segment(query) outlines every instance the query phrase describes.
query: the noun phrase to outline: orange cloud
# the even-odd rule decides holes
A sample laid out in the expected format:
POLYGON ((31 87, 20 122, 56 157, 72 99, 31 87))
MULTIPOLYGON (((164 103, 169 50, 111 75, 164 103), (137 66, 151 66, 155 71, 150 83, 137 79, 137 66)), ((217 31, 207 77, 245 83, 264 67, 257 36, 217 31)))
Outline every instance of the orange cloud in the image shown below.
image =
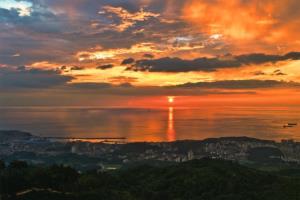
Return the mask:
POLYGON ((102 11, 99 11, 99 14, 107 14, 105 13, 113 14, 117 16, 121 19, 122 22, 120 24, 116 25, 115 26, 116 30, 121 31, 121 32, 134 25, 136 22, 141 21, 145 21, 151 17, 157 17, 161 15, 155 13, 144 11, 144 9, 142 7, 139 12, 134 13, 130 13, 130 12, 121 7, 105 6, 104 6, 102 11))
POLYGON ((242 43, 251 42, 254 46, 258 43, 263 43, 264 49, 269 47, 265 44, 270 44, 274 46, 289 46, 289 50, 300 46, 295 43, 295 41, 299 41, 299 33, 300 15, 294 9, 300 6, 298 0, 251 0, 247 1, 237 0, 188 0, 183 9, 182 14, 184 20, 199 28, 200 31, 211 35, 219 34, 225 37, 227 42, 238 43, 238 44, 242 43))
POLYGON ((158 53, 162 52, 161 50, 157 49, 155 45, 152 43, 142 43, 134 45, 130 48, 122 48, 116 49, 104 50, 100 49, 95 51, 82 51, 77 53, 76 56, 77 57, 79 61, 92 60, 98 60, 103 59, 114 58, 120 56, 125 56, 129 54, 137 54, 142 53, 140 54, 147 53, 158 53))

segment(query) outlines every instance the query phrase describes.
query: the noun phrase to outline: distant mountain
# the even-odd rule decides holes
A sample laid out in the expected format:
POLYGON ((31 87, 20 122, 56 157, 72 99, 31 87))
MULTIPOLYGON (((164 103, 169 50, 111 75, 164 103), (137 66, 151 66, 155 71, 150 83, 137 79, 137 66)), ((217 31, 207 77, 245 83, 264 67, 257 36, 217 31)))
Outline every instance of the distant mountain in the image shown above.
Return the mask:
POLYGON ((17 140, 24 140, 29 139, 33 137, 33 135, 27 132, 12 130, 0 130, 0 141, 17 140))

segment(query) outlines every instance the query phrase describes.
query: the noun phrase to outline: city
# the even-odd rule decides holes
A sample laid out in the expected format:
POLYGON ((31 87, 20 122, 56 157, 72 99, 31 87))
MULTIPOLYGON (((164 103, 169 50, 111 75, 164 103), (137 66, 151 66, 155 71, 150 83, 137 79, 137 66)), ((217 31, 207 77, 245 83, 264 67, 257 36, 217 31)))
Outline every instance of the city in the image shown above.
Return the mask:
POLYGON ((94 143, 81 141, 53 141, 48 138, 34 136, 29 133, 16 131, 0 131, 0 158, 8 161, 17 160, 23 160, 35 164, 63 164, 68 165, 82 169, 91 169, 106 166, 109 170, 115 167, 137 162, 155 161, 160 162, 183 162, 195 159, 209 158, 214 159, 221 159, 235 161, 241 163, 267 163, 278 164, 282 163, 295 165, 300 164, 300 143, 292 140, 283 140, 279 142, 268 140, 263 140, 245 137, 234 137, 214 138, 196 141, 197 140, 189 140, 170 142, 160 142, 112 143, 107 141, 94 143))

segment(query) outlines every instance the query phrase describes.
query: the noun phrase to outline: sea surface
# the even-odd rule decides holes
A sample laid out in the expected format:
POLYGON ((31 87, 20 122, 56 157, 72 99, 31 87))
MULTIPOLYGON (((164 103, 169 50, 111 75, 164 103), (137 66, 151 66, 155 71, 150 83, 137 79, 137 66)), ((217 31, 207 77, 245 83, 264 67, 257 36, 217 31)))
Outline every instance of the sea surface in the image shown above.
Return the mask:
POLYGON ((63 107, 0 107, 0 130, 18 130, 27 131, 35 135, 49 137, 65 137, 88 138, 111 137, 124 137, 128 141, 169 141, 191 139, 202 139, 215 137, 234 136, 245 136, 271 140, 292 139, 300 141, 300 107, 220 107, 198 108, 179 108, 175 107, 157 108, 106 108, 84 107, 69 108, 63 107), (286 123, 298 123, 298 125, 293 127, 283 128, 286 123))

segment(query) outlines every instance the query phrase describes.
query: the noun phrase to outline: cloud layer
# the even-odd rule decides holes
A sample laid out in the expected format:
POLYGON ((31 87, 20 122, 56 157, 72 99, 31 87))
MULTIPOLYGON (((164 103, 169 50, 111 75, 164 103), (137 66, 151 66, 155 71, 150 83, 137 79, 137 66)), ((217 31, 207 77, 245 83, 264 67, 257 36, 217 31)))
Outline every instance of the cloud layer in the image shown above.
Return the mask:
POLYGON ((281 61, 296 60, 300 59, 300 52, 291 52, 284 55, 270 55, 258 53, 252 54, 242 55, 236 56, 226 55, 228 56, 209 58, 205 57, 197 58, 193 60, 186 60, 179 58, 172 58, 168 57, 150 60, 150 59, 139 60, 135 62, 136 63, 126 69, 131 70, 138 71, 161 72, 179 72, 200 71, 209 72, 224 68, 235 68, 247 65, 259 65, 269 63, 275 63, 281 61))
POLYGON ((258 43, 266 45, 292 45, 288 48, 294 48, 292 43, 299 40, 299 31, 298 27, 300 22, 300 16, 299 12, 294 12, 300 8, 300 3, 296 0, 267 0, 263 1, 257 0, 251 0, 247 1, 241 0, 226 0, 228 1, 216 0, 212 1, 208 0, 186 0, 183 12, 183 18, 190 23, 198 27, 202 31, 211 34, 220 34, 229 39, 234 40, 237 45, 246 41, 249 44, 253 43, 256 39, 258 43))
POLYGON ((215 89, 254 89, 275 88, 300 88, 300 83, 270 80, 226 80, 224 81, 206 82, 188 83, 176 86, 176 87, 191 88, 196 88, 215 89))
POLYGON ((32 69, 27 69, 24 67, 20 67, 15 69, 7 68, 0 68, 0 88, 3 89, 21 89, 28 88, 26 89, 39 88, 44 88, 55 87, 60 86, 65 84, 73 79, 73 77, 69 76, 61 75, 59 71, 48 70, 32 69))
POLYGON ((260 90, 278 91, 285 87, 297 91, 300 80, 300 61, 300 5, 298 0, 150 0, 91 0, 87 1, 79 0, 58 0, 2 0, 0 4, 0 90, 18 94, 15 89, 21 89, 26 92, 31 89, 43 89, 43 95, 47 95, 54 90, 59 90, 61 96, 75 92, 79 96, 88 91, 92 94, 125 96, 132 95, 191 95, 245 93, 256 93, 260 90))

